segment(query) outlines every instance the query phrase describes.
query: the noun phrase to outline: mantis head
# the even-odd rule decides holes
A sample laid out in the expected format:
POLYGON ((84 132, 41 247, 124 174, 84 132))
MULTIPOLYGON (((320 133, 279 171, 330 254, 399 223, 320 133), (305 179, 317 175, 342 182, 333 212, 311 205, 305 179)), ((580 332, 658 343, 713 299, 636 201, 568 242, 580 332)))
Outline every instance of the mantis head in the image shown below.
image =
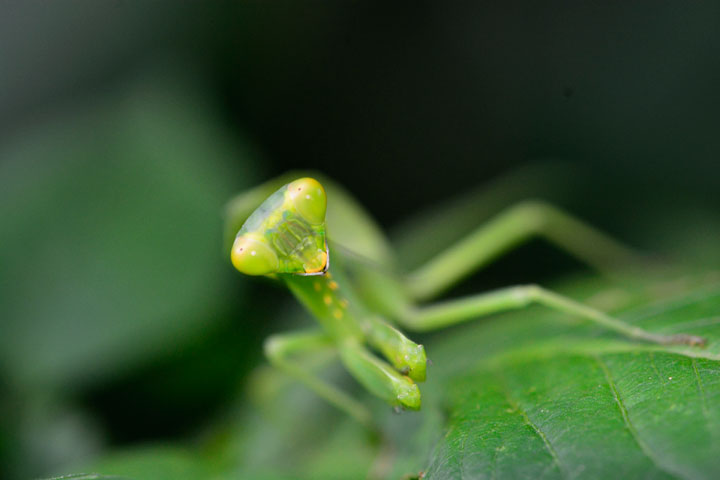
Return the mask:
POLYGON ((282 187, 261 204, 247 219, 238 233, 231 250, 231 260, 236 269, 247 275, 293 274, 306 275, 321 275, 327 270, 329 263, 328 251, 325 236, 325 218, 327 203, 326 195, 322 186, 317 180, 310 178, 301 178, 282 187))

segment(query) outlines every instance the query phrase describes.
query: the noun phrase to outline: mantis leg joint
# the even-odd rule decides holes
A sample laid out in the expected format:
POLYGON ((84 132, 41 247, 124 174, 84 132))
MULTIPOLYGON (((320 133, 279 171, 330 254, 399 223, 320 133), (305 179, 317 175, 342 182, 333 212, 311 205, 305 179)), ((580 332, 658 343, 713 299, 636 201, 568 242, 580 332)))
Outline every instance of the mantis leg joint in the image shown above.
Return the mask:
POLYGON ((543 289, 539 285, 533 284, 526 284, 512 287, 511 294, 516 303, 516 307, 524 306, 534 302, 542 295, 543 289))

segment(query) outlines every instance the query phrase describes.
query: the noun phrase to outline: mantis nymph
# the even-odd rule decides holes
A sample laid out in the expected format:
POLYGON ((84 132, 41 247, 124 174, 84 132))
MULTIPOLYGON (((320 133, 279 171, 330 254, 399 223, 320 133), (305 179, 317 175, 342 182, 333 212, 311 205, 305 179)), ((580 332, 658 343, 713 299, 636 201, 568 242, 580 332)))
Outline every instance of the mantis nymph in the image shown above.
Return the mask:
POLYGON ((541 235, 594 266, 606 262, 631 260, 634 254, 604 234, 548 204, 537 202, 526 202, 506 210, 408 275, 397 271, 387 243, 367 215, 340 190, 334 187, 329 196, 317 180, 305 177, 288 182, 286 178, 272 181, 236 198, 228 207, 228 229, 235 230, 242 224, 231 248, 231 262, 243 274, 268 276, 283 282, 320 324, 318 330, 271 336, 265 343, 265 353, 273 365, 305 384, 326 400, 367 426, 373 427, 369 410, 360 402, 296 364, 292 359, 323 348, 334 349, 351 375, 369 391, 395 408, 418 410, 421 405, 421 394, 417 384, 425 380, 427 359, 424 347, 407 338, 395 325, 414 331, 429 331, 495 313, 538 304, 591 321, 631 339, 664 344, 704 345, 704 339, 693 335, 663 335, 643 330, 576 301, 535 285, 519 285, 435 304, 426 304, 451 286, 529 237, 541 235), (326 231, 326 209, 329 217, 326 231))

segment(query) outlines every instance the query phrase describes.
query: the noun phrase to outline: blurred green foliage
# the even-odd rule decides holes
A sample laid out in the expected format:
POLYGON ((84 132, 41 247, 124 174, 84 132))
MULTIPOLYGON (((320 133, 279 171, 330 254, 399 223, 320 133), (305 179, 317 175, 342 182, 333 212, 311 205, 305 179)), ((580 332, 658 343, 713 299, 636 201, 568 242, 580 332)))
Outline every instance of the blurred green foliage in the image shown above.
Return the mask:
POLYGON ((10 424, 11 445, 4 451, 5 465, 22 465, 25 454, 36 458, 28 472, 41 473, 49 464, 99 449, 103 439, 94 420, 71 405, 78 395, 140 366, 180 352, 193 340, 216 328, 229 309, 228 297, 242 294, 237 285, 229 291, 229 272, 220 251, 223 205, 231 193, 254 180, 256 175, 249 150, 214 120, 213 108, 194 81, 178 72, 148 73, 125 83, 110 95, 89 98, 67 110, 49 113, 44 121, 7 139, 0 151, 0 259, 0 363, 4 387, 3 408, 10 424))
MULTIPOLYGON (((265 368, 259 346, 265 333, 310 323, 286 294, 263 282, 247 282, 231 271, 222 249, 222 207, 232 195, 288 169, 313 168, 338 181, 390 231, 403 266, 413 266, 512 202, 532 195, 552 200, 635 245, 708 271, 720 265, 718 198, 720 117, 717 5, 705 3, 686 10, 653 2, 607 7, 601 5, 419 4, 349 3, 265 5, 259 2, 27 2, 5 3, 0 18, 0 477, 12 480, 93 471, 135 479, 292 478, 398 478, 428 467, 437 477, 450 476, 458 464, 483 470, 486 465, 457 447, 458 434, 488 435, 481 425, 493 412, 471 408, 487 401, 501 418, 504 411, 478 385, 493 384, 483 359, 555 348, 552 338, 566 339, 581 348, 615 345, 602 331, 561 322, 536 309, 422 338, 435 363, 425 390, 427 402, 421 414, 392 415, 381 402, 365 397, 386 428, 384 440, 375 440, 302 387, 265 368), (539 157, 571 160, 524 168, 522 183, 497 177, 539 157), (419 240, 416 231, 433 224, 438 234, 419 240)), ((451 292, 458 295, 514 282, 551 282, 582 267, 544 245, 532 243, 451 292)), ((622 287, 640 310, 668 296, 679 302, 713 285, 702 272, 694 281, 658 285, 659 278, 622 287)), ((521 394, 527 376, 562 386, 563 368, 551 362, 541 370, 510 368, 507 376, 521 394)), ((588 299, 610 287, 590 274, 560 284, 566 293, 588 299)), ((703 438, 696 417, 689 429, 666 443, 682 454, 703 438)), ((689 382, 676 394, 681 412, 697 414, 697 392, 689 382)), ((364 396, 339 368, 324 373, 364 396)), ((566 393, 547 388, 545 400, 561 401, 566 393)), ((717 420, 711 412, 706 433, 715 441, 717 420)), ((690 313, 666 316, 667 323, 688 320, 690 313)), ((680 424, 669 414, 667 434, 680 424)))
MULTIPOLYGON (((252 287, 232 273, 222 253, 222 210, 232 194, 258 181, 258 154, 218 120, 212 102, 203 96, 203 83, 171 68, 150 71, 119 84, 112 92, 52 113, 32 128, 16 132, 0 150, 2 233, 0 355, 3 384, 1 463, 9 479, 84 470, 137 479, 308 478, 399 478, 427 468, 434 478, 452 478, 459 462, 467 469, 486 470, 477 456, 486 446, 481 441, 474 452, 444 433, 449 426, 459 436, 516 435, 508 444, 517 447, 502 471, 515 476, 513 468, 525 464, 522 429, 501 430, 507 411, 486 398, 495 387, 477 389, 477 385, 493 385, 481 359, 508 358, 534 365, 561 345, 593 355, 618 348, 612 340, 597 341, 597 329, 558 322, 549 312, 518 313, 457 330, 427 343, 436 366, 424 390, 426 399, 422 413, 395 416, 378 400, 366 397, 387 431, 377 440, 303 388, 268 368, 259 368, 247 380, 242 375, 260 360, 259 343, 266 328, 257 321, 277 314, 274 329, 308 322, 297 309, 270 308, 257 298, 283 298, 281 292, 260 290, 265 297, 242 293, 252 287)), ((575 185, 568 183, 568 165, 546 163, 528 167, 493 185, 414 217, 399 228, 394 238, 405 267, 419 262, 519 197, 537 196, 567 203, 583 181, 592 183, 592 176, 574 175, 575 185), (434 224, 438 236, 417 243, 417 233, 434 224)), ((699 285, 682 285, 676 290, 652 289, 655 281, 626 289, 632 303, 640 305, 672 293, 680 304, 699 285)), ((573 372, 562 357, 558 365, 544 365, 541 373, 516 363, 508 375, 522 390, 525 376, 553 375, 554 384, 573 372)), ((565 287, 578 299, 609 288, 598 280, 581 280, 565 287)), ((677 236, 680 245, 698 241, 696 226, 677 233, 676 224, 654 242, 677 236)), ((712 249, 707 250, 675 251, 679 256, 712 258, 712 249)), ((698 427, 680 439, 676 453, 693 443, 698 427)), ((338 368, 326 373, 335 381, 347 383, 348 377, 338 368)), ((714 381, 704 379, 709 401, 714 402, 714 381)), ((569 401, 567 387, 558 393, 554 402, 569 401)), ((596 475, 616 464, 594 465, 596 475)), ((338 202, 354 202, 338 189, 338 202)), ((691 397, 678 394, 671 400, 682 403, 691 397)), ((668 323, 692 320, 670 315, 668 323)), ((551 478, 558 471, 545 464, 551 478)), ((702 315, 712 315, 714 303, 702 315)), ((366 394, 350 383, 358 396, 366 394)))

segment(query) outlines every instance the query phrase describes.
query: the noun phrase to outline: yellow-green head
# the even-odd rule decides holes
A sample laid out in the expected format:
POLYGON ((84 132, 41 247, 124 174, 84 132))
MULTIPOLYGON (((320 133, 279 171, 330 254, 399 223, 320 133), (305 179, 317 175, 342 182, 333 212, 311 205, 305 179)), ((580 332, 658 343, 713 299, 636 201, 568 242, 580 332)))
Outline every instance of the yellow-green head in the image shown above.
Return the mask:
POLYGON ((236 269, 247 275, 268 275, 280 273, 308 275, 322 274, 327 270, 329 261, 325 232, 325 219, 327 200, 323 187, 317 180, 310 178, 301 178, 283 186, 258 207, 247 219, 238 233, 231 250, 231 260, 236 269))

